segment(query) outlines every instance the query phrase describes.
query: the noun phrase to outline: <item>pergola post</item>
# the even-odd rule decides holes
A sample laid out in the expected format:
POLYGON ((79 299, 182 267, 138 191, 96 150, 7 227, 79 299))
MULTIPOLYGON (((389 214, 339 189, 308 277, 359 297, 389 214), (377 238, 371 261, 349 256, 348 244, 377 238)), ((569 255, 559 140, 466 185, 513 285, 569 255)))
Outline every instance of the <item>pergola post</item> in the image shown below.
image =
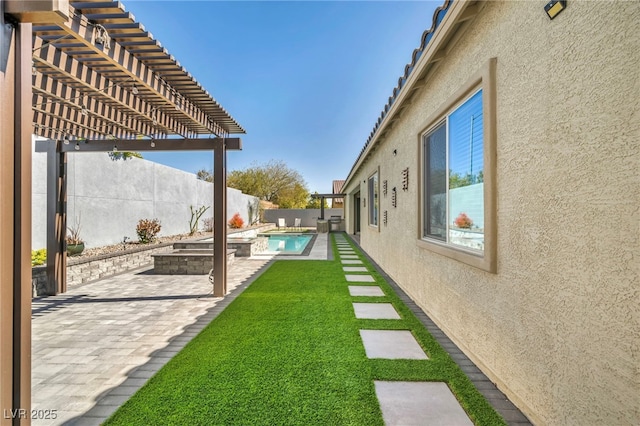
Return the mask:
POLYGON ((3 416, 0 423, 17 425, 30 424, 28 417, 31 403, 31 302, 32 292, 30 254, 31 248, 31 84, 31 58, 32 26, 28 23, 10 22, 5 21, 6 2, 0 0, 0 200, 0 300, 0 407, 4 413, 16 413, 13 419, 3 416))
POLYGON ((66 236, 67 168, 67 154, 60 151, 60 141, 45 142, 47 155, 47 258, 46 262, 47 268, 47 282, 46 295, 53 295, 66 292, 67 288, 66 281, 66 268, 67 260, 65 240, 66 236))
POLYGON ((214 246, 213 244, 214 260, 213 264, 214 274, 214 278, 213 293, 214 297, 222 297, 226 295, 227 291, 227 222, 226 215, 227 205, 226 182, 226 149, 225 138, 222 138, 214 144, 214 198, 214 246))

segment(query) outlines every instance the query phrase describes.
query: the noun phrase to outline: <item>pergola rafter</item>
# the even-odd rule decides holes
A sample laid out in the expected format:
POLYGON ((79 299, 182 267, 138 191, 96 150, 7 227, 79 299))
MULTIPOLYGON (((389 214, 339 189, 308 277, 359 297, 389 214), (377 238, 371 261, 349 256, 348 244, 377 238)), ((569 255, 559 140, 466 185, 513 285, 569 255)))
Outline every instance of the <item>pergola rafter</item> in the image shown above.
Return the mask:
MULTIPOLYGON (((95 97, 108 104, 115 103, 128 114, 150 118, 147 124, 150 128, 135 134, 124 133, 112 136, 123 137, 136 137, 140 134, 162 138, 173 134, 191 138, 204 134, 222 135, 232 133, 244 133, 243 129, 180 64, 153 37, 118 1, 90 1, 76 2, 70 1, 70 18, 64 24, 34 25, 34 66, 37 72, 51 77, 81 92, 87 100, 83 103, 74 98, 74 103, 79 110, 84 106, 99 114, 100 104, 94 106, 91 98, 95 97), (99 27, 104 28, 111 39, 110 47, 96 42, 96 32, 99 27), (155 121, 148 116, 151 111, 158 116, 155 121), (109 83, 100 86, 99 78, 109 83)), ((44 89, 35 81, 34 87, 44 89)), ((130 125, 137 130, 138 126, 130 125)))

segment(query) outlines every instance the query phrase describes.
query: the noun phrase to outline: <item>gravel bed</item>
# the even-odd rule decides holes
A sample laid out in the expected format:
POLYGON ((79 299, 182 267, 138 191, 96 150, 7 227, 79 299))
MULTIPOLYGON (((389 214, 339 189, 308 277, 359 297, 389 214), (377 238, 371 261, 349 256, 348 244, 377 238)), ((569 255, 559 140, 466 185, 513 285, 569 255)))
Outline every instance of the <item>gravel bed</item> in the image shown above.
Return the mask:
MULTIPOLYGON (((211 238, 214 234, 211 232, 198 232, 192 235, 186 234, 181 234, 158 237, 152 244, 142 244, 136 241, 127 241, 126 245, 126 249, 130 249, 139 247, 152 248, 163 243, 185 240, 211 238)), ((87 248, 79 255, 73 256, 74 259, 86 257, 93 257, 113 253, 122 252, 125 246, 121 243, 117 244, 91 248, 87 248)))

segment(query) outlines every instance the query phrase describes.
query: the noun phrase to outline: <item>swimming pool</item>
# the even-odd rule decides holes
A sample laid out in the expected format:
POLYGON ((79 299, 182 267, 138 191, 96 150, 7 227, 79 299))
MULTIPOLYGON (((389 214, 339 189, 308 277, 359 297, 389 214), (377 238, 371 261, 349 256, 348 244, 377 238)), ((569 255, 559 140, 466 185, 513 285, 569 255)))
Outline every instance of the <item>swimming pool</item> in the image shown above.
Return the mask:
POLYGON ((269 235, 267 233, 268 241, 269 252, 274 252, 280 254, 302 254, 309 243, 312 239, 313 235, 307 234, 291 234, 269 235))

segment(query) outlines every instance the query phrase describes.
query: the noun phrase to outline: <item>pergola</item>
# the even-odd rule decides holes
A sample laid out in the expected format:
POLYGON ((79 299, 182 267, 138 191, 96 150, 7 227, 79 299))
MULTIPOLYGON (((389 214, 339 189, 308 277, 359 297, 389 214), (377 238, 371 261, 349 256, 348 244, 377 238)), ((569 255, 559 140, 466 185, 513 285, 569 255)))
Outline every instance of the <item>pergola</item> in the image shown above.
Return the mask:
POLYGON ((327 198, 331 199, 338 198, 342 198, 346 197, 347 194, 341 193, 332 193, 330 194, 313 194, 312 193, 311 198, 318 199, 319 197, 320 201, 320 206, 321 211, 319 219, 324 221, 324 209, 325 199, 327 198))
POLYGON ((66 157, 71 153, 103 151, 188 150, 212 150, 214 159, 214 296, 223 296, 226 292, 226 150, 241 150, 241 140, 229 135, 245 133, 242 127, 118 1, 104 0, 0 0, 0 197, 3 201, 0 210, 0 315, 2 319, 0 361, 0 406, 6 413, 11 409, 29 409, 31 283, 30 262, 31 230, 31 134, 50 139, 38 149, 48 153, 48 275, 58 293, 65 291, 66 285, 66 157))
MULTIPOLYGON (((54 140, 55 147, 49 146, 49 182, 57 194, 50 194, 47 249, 49 282, 61 293, 66 289, 65 263, 66 255, 65 163, 67 153, 121 150, 212 150, 219 154, 214 156, 215 195, 214 214, 215 254, 226 253, 226 220, 225 149, 241 149, 240 139, 226 137, 233 133, 244 133, 243 129, 159 42, 117 1, 70 1, 68 19, 62 22, 33 25, 33 96, 32 100, 34 133, 54 140)), ((226 263, 221 255, 222 263, 214 261, 215 287, 214 294, 220 296, 226 292, 226 263)))

